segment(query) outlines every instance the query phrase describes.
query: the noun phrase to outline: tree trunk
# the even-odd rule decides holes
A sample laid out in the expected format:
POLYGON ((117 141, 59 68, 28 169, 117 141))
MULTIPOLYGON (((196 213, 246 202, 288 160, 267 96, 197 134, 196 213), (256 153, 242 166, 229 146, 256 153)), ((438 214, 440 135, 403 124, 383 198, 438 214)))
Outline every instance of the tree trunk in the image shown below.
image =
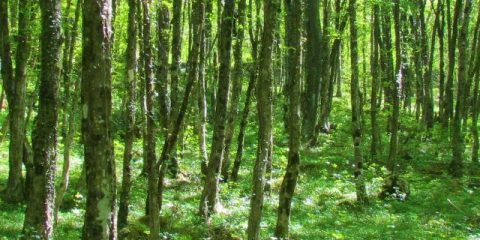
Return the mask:
POLYGON ((451 129, 452 127, 452 159, 449 170, 454 177, 461 177, 463 174, 463 166, 464 142, 462 128, 462 121, 464 110, 465 99, 467 95, 466 90, 468 55, 467 49, 468 41, 469 24, 472 2, 472 0, 466 0, 464 10, 462 24, 458 41, 458 72, 457 79, 458 83, 457 92, 457 99, 451 129))
POLYGON ((129 0, 128 3, 129 8, 128 17, 128 27, 127 48, 125 53, 126 61, 126 72, 125 87, 126 91, 125 112, 125 127, 124 144, 125 144, 123 156, 122 185, 120 193, 120 197, 118 217, 118 228, 121 229, 128 225, 128 219, 130 199, 130 190, 132 183, 132 169, 131 165, 133 144, 135 139, 136 109, 136 78, 137 56, 136 58, 137 45, 136 41, 137 31, 136 15, 137 9, 137 0, 129 0))
POLYGON ((3 86, 6 93, 9 110, 8 116, 10 137, 9 152, 9 173, 7 183, 5 199, 7 202, 18 203, 24 199, 24 190, 22 172, 23 150, 24 145, 25 111, 26 73, 27 64, 30 53, 30 48, 29 33, 33 2, 22 0, 19 14, 17 44, 17 49, 22 49, 22 51, 16 51, 15 62, 15 76, 14 76, 11 53, 8 10, 8 1, 3 1, 0 5, 0 19, 2 23, 0 27, 0 34, 2 66, 2 72, 3 86))
POLYGON ((270 16, 264 19, 264 25, 262 39, 262 46, 260 52, 256 71, 258 82, 256 94, 257 100, 257 106, 259 125, 258 135, 257 156, 253 171, 252 186, 252 193, 250 203, 250 209, 247 232, 248 238, 254 240, 260 239, 260 225, 262 213, 265 181, 265 170, 268 158, 271 141, 272 125, 272 70, 272 50, 278 11, 280 7, 280 1, 276 0, 264 0, 264 16, 270 16))
POLYGON ((149 211, 148 213, 150 228, 150 239, 157 239, 159 234, 159 210, 157 201, 158 171, 154 168, 156 160, 156 148, 155 139, 156 129, 154 112, 155 92, 154 85, 155 85, 153 73, 153 62, 151 38, 151 25, 150 2, 149 0, 142 0, 143 18, 143 42, 144 50, 142 53, 144 56, 144 68, 146 107, 146 133, 145 137, 146 145, 146 160, 149 166, 151 166, 148 170, 148 207, 149 211))
MULTIPOLYGON (((180 71, 181 56, 182 42, 182 10, 183 0, 173 0, 173 12, 171 24, 172 24, 172 46, 171 79, 170 85, 171 93, 171 104, 170 109, 171 109, 169 118, 170 120, 170 129, 175 127, 172 125, 175 124, 176 118, 178 114, 178 99, 179 93, 180 71)), ((178 163, 176 153, 169 157, 171 161, 169 168, 172 174, 175 176, 178 169, 178 163)))
POLYGON ((444 68, 445 63, 444 40, 445 18, 443 1, 438 1, 438 10, 441 16, 440 23, 439 27, 437 28, 437 32, 439 40, 439 83, 439 97, 438 101, 439 111, 439 119, 443 127, 449 126, 445 121, 445 119, 448 123, 447 117, 445 117, 445 66, 444 68))
POLYGON ((320 93, 320 69, 322 68, 320 55, 324 54, 318 52, 322 45, 321 37, 320 16, 319 12, 320 6, 320 0, 307 0, 305 4, 306 39, 305 68, 305 89, 303 93, 303 125, 302 129, 305 139, 309 142, 314 141, 315 133, 314 135, 317 116, 319 95, 320 93))
POLYGON ((85 217, 82 239, 95 239, 112 240, 116 239, 116 212, 115 208, 116 192, 115 165, 113 147, 113 135, 111 127, 112 90, 111 79, 111 37, 112 33, 111 22, 112 13, 111 0, 84 0, 83 15, 83 44, 82 67, 82 130, 84 142, 85 165, 87 184, 87 197, 85 217))
POLYGON ((204 17, 205 4, 203 0, 196 0, 194 4, 194 9, 192 19, 193 23, 192 25, 193 29, 192 46, 189 52, 188 63, 189 66, 188 79, 183 97, 182 103, 178 112, 175 123, 169 135, 165 140, 160 157, 155 166, 155 169, 160 169, 158 187, 158 197, 159 209, 162 209, 163 187, 163 182, 165 175, 166 167, 166 163, 178 139, 178 136, 185 117, 191 92, 197 78, 199 56, 201 44, 201 36, 203 31, 204 17))
POLYGON ((287 96, 286 116, 285 123, 289 137, 289 145, 288 162, 284 178, 280 189, 279 198, 279 205, 277 213, 277 221, 275 233, 276 238, 287 239, 288 237, 292 201, 299 173, 300 157, 301 132, 300 109, 300 97, 301 89, 300 85, 301 77, 301 31, 302 9, 300 0, 284 0, 286 16, 285 15, 286 38, 285 42, 287 49, 287 66, 285 92, 287 96))
MULTIPOLYGON (((202 33, 201 40, 199 58, 197 90, 197 103, 198 109, 197 116, 198 118, 197 123, 197 127, 199 142, 199 156, 201 163, 201 173, 206 176, 207 173, 208 154, 207 151, 207 140, 206 136, 207 132, 207 110, 206 87, 206 74, 205 70, 208 63, 208 57, 209 43, 211 31, 211 25, 209 13, 206 13, 205 22, 205 29, 202 33)), ((209 10, 211 11, 211 7, 209 10)))
POLYGON ((78 33, 78 24, 80 16, 81 4, 81 0, 77 0, 72 29, 68 31, 72 34, 68 36, 69 40, 64 49, 63 68, 62 72, 63 76, 65 97, 63 126, 65 130, 64 140, 64 149, 63 158, 64 158, 61 181, 56 190, 55 210, 54 217, 55 221, 57 221, 58 212, 63 200, 64 195, 68 188, 70 175, 70 155, 76 129, 75 120, 76 111, 78 103, 78 97, 79 95, 76 90, 79 89, 79 80, 78 78, 72 86, 71 81, 71 76, 73 64, 75 44, 78 33), (73 95, 71 102, 68 96, 73 95))
POLYGON ((41 35, 41 63, 39 105, 35 128, 33 134, 33 155, 32 188, 27 206, 23 231, 26 239, 41 236, 40 239, 51 239, 53 232, 55 193, 55 185, 57 133, 58 107, 58 94, 60 78, 61 46, 61 5, 59 0, 42 0, 40 4, 42 16, 41 21, 42 28, 41 35))
POLYGON ((222 166, 222 177, 224 181, 227 181, 229 176, 228 172, 230 168, 230 149, 234 133, 236 119, 238 115, 238 108, 240 97, 242 90, 243 68, 243 62, 242 55, 243 51, 244 32, 246 20, 245 10, 246 8, 246 0, 240 0, 238 3, 238 8, 236 12, 236 21, 237 25, 235 35, 236 42, 234 48, 234 65, 232 77, 232 87, 230 104, 228 107, 227 121, 225 133, 225 144, 223 161, 222 166))
MULTIPOLYGON (((238 174, 243 156, 245 132, 247 127, 248 121, 248 117, 250 112, 250 108, 256 83, 256 69, 253 67, 250 71, 250 78, 248 84, 247 90, 245 94, 246 96, 240 122, 239 131, 237 139, 237 144, 236 155, 230 178, 235 182, 238 178, 238 174)), ((258 34, 255 32, 258 31, 259 27, 255 31, 253 20, 253 4, 252 0, 250 0, 248 11, 250 41, 252 49, 252 61, 254 64, 257 60, 258 39, 258 34)), ((257 3, 257 9, 261 7, 257 3)), ((257 17, 257 26, 259 21, 257 17)))
MULTIPOLYGON (((391 194, 396 193, 399 189, 398 184, 399 184, 396 166, 398 165, 397 159, 398 151, 398 136, 399 126, 400 104, 400 97, 399 84, 404 76, 402 58, 403 51, 402 49, 400 25, 400 4, 399 0, 393 0, 393 9, 395 36, 395 68, 394 70, 396 74, 391 78, 388 86, 388 90, 391 94, 392 100, 389 107, 390 116, 389 117, 389 124, 390 138, 389 153, 387 163, 387 170, 389 171, 389 175, 386 181, 383 194, 391 194)), ((390 11, 384 11, 385 26, 386 25, 385 29, 390 29, 389 25, 391 24, 390 19, 390 11)), ((385 34, 385 40, 387 48, 387 51, 391 51, 390 42, 390 35, 387 31, 385 34)), ((393 59, 389 57, 387 61, 391 62, 388 66, 393 66, 393 59)), ((417 77, 423 77, 422 75, 417 77)))
POLYGON ((215 108, 215 116, 213 126, 213 131, 212 144, 209 162, 208 161, 207 171, 204 188, 202 192, 199 209, 200 213, 204 218, 208 218, 210 214, 215 212, 215 206, 217 202, 217 199, 219 175, 221 169, 224 154, 226 121, 227 113, 227 108, 229 100, 230 82, 230 74, 231 52, 233 26, 234 20, 233 21, 235 5, 235 0, 227 0, 223 9, 219 41, 219 59, 220 65, 218 79, 218 87, 215 108))
POLYGON ((472 40, 476 43, 473 43, 475 47, 471 49, 477 54, 472 54, 472 59, 470 69, 471 69, 469 77, 473 78, 474 84, 472 102, 472 121, 471 132, 473 140, 471 158, 474 163, 478 164, 478 156, 479 144, 478 121, 479 109, 480 105, 479 101, 480 75, 480 54, 477 53, 480 51, 480 10, 479 8, 478 13, 474 39, 472 40))
POLYGON ((349 0, 350 30, 350 43, 351 65, 351 93, 352 115, 352 134, 354 149, 354 173, 357 202, 364 202, 368 201, 363 174, 363 159, 361 151, 362 135, 362 108, 360 96, 361 96, 359 87, 358 70, 357 36, 356 15, 356 0, 349 0))
POLYGON ((371 127, 371 132, 372 136, 370 152, 372 162, 378 162, 379 158, 380 140, 380 133, 378 127, 377 115, 379 111, 378 103, 378 96, 381 86, 379 62, 379 46, 383 44, 381 44, 380 20, 379 5, 375 4, 373 7, 373 17, 372 38, 372 42, 371 69, 372 79, 371 94, 370 105, 371 127))
POLYGON ((160 125, 165 138, 168 134, 169 125, 170 103, 169 87, 168 74, 169 59, 170 47, 169 39, 170 19, 170 12, 167 5, 161 3, 157 8, 157 44, 158 58, 156 66, 156 75, 157 81, 156 86, 158 94, 159 115, 160 125))
POLYGON ((454 118, 453 101, 454 96, 453 93, 453 87, 454 73, 456 61, 455 60, 457 43, 458 27, 461 16, 461 13, 464 0, 457 0, 455 6, 453 19, 453 23, 451 23, 450 16, 450 0, 447 0, 447 5, 446 5, 448 17, 449 24, 448 41, 448 60, 447 79, 445 93, 445 110, 444 125, 448 126, 449 121, 454 118))

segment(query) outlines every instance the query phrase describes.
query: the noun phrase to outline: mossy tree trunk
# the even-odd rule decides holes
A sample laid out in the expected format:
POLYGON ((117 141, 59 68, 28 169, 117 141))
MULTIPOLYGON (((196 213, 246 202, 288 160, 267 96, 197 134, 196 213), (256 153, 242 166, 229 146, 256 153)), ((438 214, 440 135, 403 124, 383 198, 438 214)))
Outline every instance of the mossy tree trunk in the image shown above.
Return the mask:
POLYGON ((258 136, 257 155, 253 171, 252 186, 252 192, 250 202, 250 209, 247 232, 248 239, 260 239, 260 225, 264 200, 265 174, 266 166, 268 162, 271 141, 272 125, 272 102, 273 92, 272 69, 272 51, 275 34, 275 28, 277 20, 278 9, 280 8, 280 1, 276 0, 264 0, 263 12, 265 16, 270 16, 264 19, 261 47, 259 58, 257 62, 256 71, 258 82, 256 91, 258 119, 259 123, 258 136))
POLYGON ((113 134, 111 126, 112 96, 111 53, 112 41, 111 43, 112 32, 111 21, 112 17, 111 0, 84 0, 83 15, 83 44, 82 67, 82 84, 81 88, 82 104, 82 131, 84 142, 85 165, 87 185, 87 199, 82 239, 96 239, 111 240, 116 239, 116 212, 115 208, 116 192, 115 165, 113 147, 113 134))
POLYGON ((277 238, 284 239, 288 238, 290 214, 293 197, 299 174, 301 134, 300 105, 300 96, 301 90, 300 86, 301 78, 301 31, 302 9, 300 0, 284 0, 286 14, 285 17, 286 32, 285 43, 287 47, 287 60, 286 83, 284 91, 286 93, 288 105, 286 107, 285 125, 289 136, 289 143, 288 162, 286 170, 279 193, 279 205, 277 215, 277 221, 275 235, 277 238))

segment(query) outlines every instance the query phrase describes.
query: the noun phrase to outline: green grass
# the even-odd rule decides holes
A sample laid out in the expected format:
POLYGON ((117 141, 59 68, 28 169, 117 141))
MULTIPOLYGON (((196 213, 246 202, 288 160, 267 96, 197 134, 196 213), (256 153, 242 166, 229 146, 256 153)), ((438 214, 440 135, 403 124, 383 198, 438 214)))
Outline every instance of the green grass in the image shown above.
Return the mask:
MULTIPOLYGON (((415 119, 404 114, 402 120, 400 154, 402 177, 409 182, 411 194, 407 200, 379 200, 376 196, 380 190, 386 173, 379 162, 368 164, 365 172, 371 201, 365 205, 356 205, 351 169, 352 154, 348 102, 336 100, 332 118, 338 128, 330 135, 321 135, 321 145, 313 149, 303 151, 301 173, 294 201, 290 227, 292 239, 480 239, 480 196, 476 177, 468 177, 458 180, 450 179, 445 170, 450 154, 449 143, 437 128, 429 139, 423 135, 415 119), (402 157, 405 155, 413 157, 412 159, 402 157)), ((204 224, 198 216, 197 212, 202 185, 199 169, 200 163, 197 156, 197 144, 193 128, 187 128, 185 135, 186 140, 180 164, 182 172, 178 180, 168 179, 162 216, 162 233, 165 239, 201 239, 210 236, 214 239, 246 239, 245 232, 247 224, 251 186, 251 169, 255 160, 256 134, 255 124, 251 124, 246 137, 246 148, 239 181, 222 184, 220 193, 221 205, 220 212, 212 218, 210 224, 204 224)), ((76 190, 81 170, 81 152, 78 145, 73 159, 72 184, 66 196, 68 208, 62 209, 55 233, 56 239, 80 239, 83 219, 84 196, 76 190)), ((268 239, 273 235, 276 219, 277 194, 286 164, 287 137, 283 129, 282 116, 277 114, 275 130, 274 165, 271 194, 266 196, 262 227, 262 239, 268 239)), ((128 233, 129 239, 144 239, 149 232, 143 216, 147 181, 140 175, 141 161, 141 142, 136 142, 134 158, 135 174, 130 215, 130 226, 121 233, 128 233)), ((0 239, 15 239, 21 235, 25 205, 9 205, 0 200, 0 239)), ((0 146, 0 188, 5 187, 8 171, 8 146, 5 140, 0 146)), ((122 143, 117 140, 115 146, 119 183, 121 178, 122 143)), ((368 160, 369 120, 365 119, 364 158, 368 160)), ((388 137, 385 133, 382 137, 382 157, 386 157, 388 137)), ((382 116, 380 129, 385 129, 386 117, 382 116)), ((59 172, 63 157, 59 156, 59 172)))

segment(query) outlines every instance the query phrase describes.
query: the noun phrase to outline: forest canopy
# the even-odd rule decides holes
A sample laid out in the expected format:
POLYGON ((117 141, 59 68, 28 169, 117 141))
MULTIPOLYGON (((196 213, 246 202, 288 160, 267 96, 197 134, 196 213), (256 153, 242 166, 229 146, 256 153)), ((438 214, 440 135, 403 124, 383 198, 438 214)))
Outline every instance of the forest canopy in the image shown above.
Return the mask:
POLYGON ((480 239, 479 117, 480 105, 480 2, 471 0, 28 0, 0 0, 0 239, 151 239, 249 239, 480 239))

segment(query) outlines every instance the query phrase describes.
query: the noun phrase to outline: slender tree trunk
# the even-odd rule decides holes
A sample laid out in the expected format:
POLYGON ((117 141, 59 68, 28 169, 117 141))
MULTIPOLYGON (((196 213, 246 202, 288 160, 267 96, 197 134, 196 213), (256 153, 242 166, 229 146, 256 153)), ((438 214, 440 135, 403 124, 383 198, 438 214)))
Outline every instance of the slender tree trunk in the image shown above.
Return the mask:
POLYGON ((439 40, 439 98, 438 102, 439 110, 439 119, 442 124, 443 128, 449 125, 444 122, 447 121, 448 123, 448 117, 445 116, 445 70, 444 64, 445 66, 444 40, 445 18, 443 1, 438 1, 438 11, 440 12, 441 18, 439 27, 437 28, 437 32, 439 40))
POLYGON ((74 19, 68 43, 64 48, 63 69, 62 71, 65 89, 64 88, 65 96, 64 115, 63 124, 65 129, 64 142, 63 165, 61 182, 56 189, 55 211, 54 215, 55 221, 57 221, 58 212, 63 200, 64 195, 68 188, 70 176, 70 155, 76 129, 75 122, 75 118, 79 95, 76 91, 79 86, 79 82, 78 78, 72 86, 71 81, 71 76, 73 65, 75 44, 78 33, 78 24, 80 16, 81 6, 81 0, 77 0, 74 19), (71 102, 66 95, 73 95, 71 102))
POLYGON ((301 77, 301 31, 302 9, 300 0, 284 0, 286 15, 285 17, 286 37, 285 43, 287 47, 287 66, 285 92, 287 96, 288 102, 286 114, 286 120, 285 124, 289 135, 289 145, 288 162, 284 178, 280 189, 279 200, 279 205, 277 213, 277 221, 275 235, 277 238, 284 239, 288 238, 289 227, 289 223, 291 212, 292 201, 299 173, 300 157, 301 132, 300 107, 300 97, 301 89, 300 85, 301 77))
POLYGON ((320 6, 320 0, 307 0, 305 4, 306 32, 307 39, 305 45, 306 45, 305 62, 306 62, 305 71, 306 76, 305 89, 303 95, 303 125, 302 129, 304 137, 308 141, 313 141, 317 116, 319 94, 320 92, 320 75, 321 61, 320 54, 318 51, 322 44, 321 37, 320 16, 319 12, 320 6))
POLYGON ((148 213, 150 228, 150 239, 157 239, 159 234, 159 210, 157 200, 158 172, 154 167, 156 162, 155 141, 156 128, 154 112, 155 92, 154 86, 155 84, 154 80, 152 47, 151 40, 151 25, 150 0, 142 0, 143 18, 143 42, 144 50, 142 53, 144 56, 144 68, 146 107, 146 133, 145 137, 146 145, 146 160, 151 168, 148 169, 148 207, 149 211, 148 213))
POLYGON ((131 165, 133 144, 135 139, 136 109, 136 78, 137 56, 136 57, 137 45, 136 41, 137 31, 136 15, 137 9, 137 0, 129 0, 128 3, 129 8, 128 17, 128 27, 127 48, 125 53, 126 61, 126 72, 125 87, 126 91, 125 112, 125 116, 126 126, 124 140, 125 145, 123 154, 122 185, 120 193, 120 197, 118 217, 118 228, 121 229, 128 225, 128 219, 130 199, 130 191, 132 183, 132 169, 131 165))
POLYGON ((467 51, 470 14, 471 12, 472 0, 466 0, 464 10, 462 24, 458 41, 458 72, 457 79, 458 83, 455 110, 452 122, 452 159, 449 170, 454 177, 461 177, 463 174, 463 166, 464 142, 464 138, 462 130, 462 121, 464 110, 465 99, 467 95, 466 91, 467 71, 468 55, 467 51))
POLYGON ((362 115, 361 117, 362 109, 360 95, 361 95, 359 87, 358 72, 358 63, 357 40, 356 11, 356 0, 349 0, 350 30, 350 43, 351 65, 351 93, 352 115, 352 134, 354 149, 354 173, 357 202, 364 202, 368 201, 363 174, 363 159, 361 151, 362 133, 362 115))
POLYGON ((262 215, 265 180, 265 170, 268 158, 271 141, 272 123, 272 70, 272 51, 278 10, 280 6, 280 1, 276 0, 264 0, 264 16, 270 16, 264 19, 264 25, 262 39, 262 44, 256 71, 258 82, 256 94, 257 100, 257 106, 259 125, 258 135, 257 156, 253 170, 252 187, 252 193, 250 203, 250 209, 247 232, 248 238, 253 240, 260 239, 260 224, 262 215))
POLYGON ((228 108, 226 131, 225 136, 225 140, 224 159, 222 165, 222 176, 224 181, 227 181, 229 176, 228 172, 230 168, 230 149, 234 133, 236 119, 238 115, 238 108, 240 97, 242 90, 243 68, 244 67, 243 62, 242 55, 243 51, 244 32, 246 21, 246 16, 245 12, 246 6, 246 0, 240 0, 238 3, 238 8, 236 12, 237 25, 236 28, 236 42, 234 48, 234 65, 232 77, 232 87, 230 104, 228 108))
POLYGON ((480 51, 480 9, 479 7, 478 12, 475 34, 473 41, 475 41, 474 45, 475 47, 471 49, 476 53, 472 59, 470 69, 470 75, 469 77, 473 78, 474 86, 473 90, 472 105, 472 121, 471 132, 473 140, 471 158, 474 163, 478 164, 478 156, 479 144, 478 121, 479 109, 480 105, 479 101, 480 75, 480 54, 477 53, 480 51))
POLYGON ((12 63, 10 37, 8 9, 8 1, 3 1, 0 4, 0 20, 2 23, 0 27, 0 34, 2 66, 2 72, 3 86, 6 93, 9 110, 8 118, 9 122, 10 141, 9 148, 9 173, 7 183, 5 199, 7 202, 18 203, 24 199, 24 190, 22 172, 23 150, 24 145, 25 111, 26 73, 30 45, 29 40, 30 19, 31 9, 33 2, 22 0, 22 6, 19 12, 19 16, 17 42, 17 49, 21 49, 24 51, 16 51, 15 62, 15 77, 12 63))
MULTIPOLYGON (((178 99, 179 93, 180 71, 181 56, 182 42, 182 14, 183 0, 173 0, 173 12, 171 24, 172 24, 172 46, 171 53, 172 51, 171 74, 171 81, 170 85, 171 89, 171 104, 170 108, 171 110, 169 118, 170 120, 170 129, 173 128, 173 124, 175 124, 176 117, 178 114, 178 99)), ((171 161, 169 166, 171 174, 175 175, 178 170, 178 163, 176 153, 169 157, 171 161)))
POLYGON ((371 127, 371 131, 372 136, 370 152, 371 154, 372 162, 377 162, 379 159, 379 152, 378 152, 380 145, 380 134, 378 126, 377 115, 379 111, 378 103, 378 96, 381 86, 379 62, 379 46, 383 44, 381 44, 380 20, 379 5, 375 4, 373 7, 373 11, 372 44, 371 67, 372 79, 371 94, 370 105, 371 127))
MULTIPOLYGON (((402 58, 403 51, 402 48, 400 26, 400 4, 399 0, 393 0, 393 8, 395 40, 395 76, 389 76, 390 80, 388 87, 391 93, 392 101, 388 111, 392 114, 389 117, 389 124, 390 138, 389 153, 387 163, 387 168, 389 172, 389 176, 386 182, 384 189, 387 189, 387 193, 395 193, 398 189, 398 174, 396 168, 398 164, 397 160, 398 150, 398 136, 399 126, 400 104, 400 97, 399 84, 404 76, 402 58)), ((391 51, 390 36, 387 32, 385 36, 387 51, 391 51)), ((385 20, 384 24, 389 26, 391 24, 389 16, 390 12, 386 10, 384 20, 385 20)), ((388 61, 393 61, 393 59, 388 56, 388 61)), ((389 67, 393 65, 393 63, 389 63, 389 67)), ((385 27, 386 31, 391 28, 385 27)))
POLYGON ((111 37, 112 33, 111 22, 112 15, 111 0, 84 0, 83 15, 83 44, 82 67, 82 130, 84 142, 85 165, 87 184, 87 200, 82 239, 93 239, 112 240, 116 239, 116 212, 115 208, 116 192, 115 165, 113 147, 113 135, 111 127, 112 91, 111 74, 111 37))
POLYGON ((201 44, 201 36, 203 32, 205 4, 203 0, 195 0, 192 19, 193 23, 192 25, 193 29, 192 46, 189 52, 188 61, 189 68, 188 79, 183 97, 182 103, 178 112, 175 123, 169 135, 165 140, 160 157, 155 166, 155 169, 160 169, 158 188, 158 197, 159 209, 162 209, 163 188, 163 184, 166 168, 166 163, 178 139, 178 136, 186 114, 190 95, 197 78, 199 56, 201 44))
POLYGON ((41 67, 39 101, 39 108, 35 128, 33 134, 33 154, 32 189, 27 206, 23 231, 26 239, 28 239, 40 236, 41 239, 51 239, 53 232, 55 193, 55 174, 56 170, 58 105, 58 94, 60 78, 61 46, 61 7, 60 0, 44 0, 40 2, 42 19, 41 48, 41 67))
POLYGON ((453 87, 454 73, 456 61, 455 60, 457 43, 458 27, 461 16, 461 13, 464 0, 458 0, 455 2, 455 6, 453 19, 453 23, 451 23, 450 16, 450 0, 447 0, 447 5, 446 5, 448 17, 449 24, 448 45, 448 60, 447 79, 445 93, 445 112, 444 125, 448 126, 449 121, 454 117, 454 110, 453 97, 454 99, 453 91, 453 87))
MULTIPOLYGON (((253 67, 250 71, 250 76, 246 93, 245 94, 246 96, 240 122, 239 131, 237 139, 237 144, 236 155, 230 178, 235 181, 238 179, 238 174, 243 156, 244 141, 246 128, 248 123, 248 117, 250 112, 250 108, 256 83, 256 69, 253 67)), ((252 0, 250 0, 248 11, 250 41, 252 49, 252 60, 254 64, 257 60, 258 39, 257 41, 258 34, 255 34, 253 19, 253 4, 252 0)), ((260 7, 257 3, 257 9, 260 7)))
POLYGON ((156 86, 158 94, 159 115, 160 125, 165 137, 168 135, 169 124, 170 104, 168 73, 170 46, 169 40, 170 18, 170 12, 167 5, 163 3, 159 3, 157 10, 157 44, 156 48, 158 52, 158 58, 156 66, 156 75, 157 81, 156 86))
POLYGON ((205 183, 201 198, 199 211, 204 218, 208 218, 210 214, 215 212, 215 206, 217 202, 217 199, 219 175, 222 165, 224 155, 225 137, 225 130, 227 121, 227 107, 229 102, 230 80, 231 47, 232 43, 232 34, 233 30, 235 2, 234 0, 226 0, 224 10, 223 8, 219 42, 220 48, 219 54, 220 70, 219 68, 218 88, 215 107, 215 116, 213 126, 213 131, 212 144, 209 162, 208 163, 205 183))
POLYGON ((208 63, 208 57, 209 43, 211 31, 211 24, 209 15, 211 11, 211 2, 210 7, 208 13, 206 8, 205 25, 205 29, 202 33, 201 38, 200 51, 199 58, 197 90, 197 101, 198 109, 197 116, 198 118, 197 123, 197 127, 199 142, 199 156, 201 163, 201 171, 203 175, 207 174, 208 153, 207 152, 207 141, 206 136, 207 132, 206 125, 207 117, 207 113, 206 84, 206 74, 205 70, 208 63))

